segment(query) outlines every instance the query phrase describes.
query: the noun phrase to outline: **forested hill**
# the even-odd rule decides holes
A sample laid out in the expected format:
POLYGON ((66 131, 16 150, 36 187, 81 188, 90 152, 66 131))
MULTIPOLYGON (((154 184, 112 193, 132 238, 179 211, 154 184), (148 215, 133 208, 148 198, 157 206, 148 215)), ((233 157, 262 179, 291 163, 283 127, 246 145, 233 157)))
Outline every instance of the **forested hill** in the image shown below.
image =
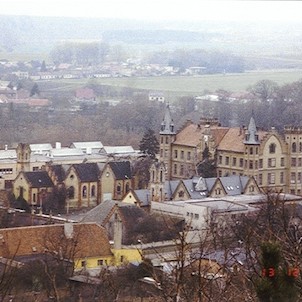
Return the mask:
POLYGON ((278 55, 293 56, 293 50, 297 50, 301 46, 302 24, 261 23, 231 22, 207 21, 191 23, 187 22, 150 22, 134 20, 79 18, 45 17, 11 16, 0 16, 0 52, 39 52, 49 53, 55 45, 63 41, 75 41, 84 40, 120 44, 129 44, 154 46, 154 50, 159 43, 162 49, 193 48, 223 50, 228 50, 240 53, 246 53, 260 50, 264 56, 278 51, 278 55))

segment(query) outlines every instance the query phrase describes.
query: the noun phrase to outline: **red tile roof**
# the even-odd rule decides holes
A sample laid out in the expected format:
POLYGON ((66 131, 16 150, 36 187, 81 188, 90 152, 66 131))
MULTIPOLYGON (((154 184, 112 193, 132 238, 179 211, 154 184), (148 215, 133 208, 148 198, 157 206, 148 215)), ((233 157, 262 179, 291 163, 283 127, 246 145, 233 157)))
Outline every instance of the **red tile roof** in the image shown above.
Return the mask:
POLYGON ((64 230, 64 226, 67 224, 23 227, 0 229, 0 257, 11 258, 15 256, 23 256, 44 253, 47 251, 51 253, 57 253, 61 252, 66 254, 70 253, 72 248, 74 248, 74 258, 105 256, 110 256, 111 254, 110 246, 106 231, 104 228, 95 223, 77 223, 68 225, 73 228, 72 239, 69 239, 64 230))

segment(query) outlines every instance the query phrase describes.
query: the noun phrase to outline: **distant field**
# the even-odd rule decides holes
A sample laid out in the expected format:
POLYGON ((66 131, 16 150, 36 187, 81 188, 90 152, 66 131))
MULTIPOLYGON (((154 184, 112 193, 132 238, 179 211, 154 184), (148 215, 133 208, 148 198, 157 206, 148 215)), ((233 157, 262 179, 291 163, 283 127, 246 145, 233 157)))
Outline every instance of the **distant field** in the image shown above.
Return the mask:
MULTIPOLYGON (((265 79, 274 81, 280 85, 293 82, 302 79, 302 70, 277 70, 275 71, 256 71, 239 74, 230 74, 222 75, 222 74, 194 76, 147 77, 114 78, 93 79, 95 83, 122 88, 127 87, 147 90, 150 91, 160 91, 164 92, 167 98, 188 95, 200 95, 206 90, 213 92, 219 89, 223 89, 234 92, 245 91, 250 86, 261 80, 265 79)), ((70 89, 85 85, 85 81, 83 79, 79 80, 63 80, 57 81, 60 87, 60 90, 70 89)))

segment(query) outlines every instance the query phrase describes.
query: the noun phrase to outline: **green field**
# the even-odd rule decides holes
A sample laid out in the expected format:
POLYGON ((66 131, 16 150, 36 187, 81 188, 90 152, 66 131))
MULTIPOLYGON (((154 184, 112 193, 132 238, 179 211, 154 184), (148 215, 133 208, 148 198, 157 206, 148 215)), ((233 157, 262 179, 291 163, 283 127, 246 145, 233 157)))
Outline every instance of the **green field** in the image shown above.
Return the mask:
MULTIPOLYGON (((219 89, 223 89, 233 92, 245 91, 250 86, 261 80, 270 80, 275 82, 279 85, 293 82, 302 79, 302 70, 277 70, 273 71, 256 71, 237 74, 222 74, 193 76, 180 76, 158 77, 140 77, 118 78, 106 78, 90 80, 96 83, 120 88, 127 87, 146 90, 149 91, 162 91, 168 99, 179 96, 198 95, 203 94, 205 90, 210 92, 214 92, 219 89)), ((85 85, 89 80, 81 79, 82 80, 57 80, 59 90, 70 89, 85 85)))

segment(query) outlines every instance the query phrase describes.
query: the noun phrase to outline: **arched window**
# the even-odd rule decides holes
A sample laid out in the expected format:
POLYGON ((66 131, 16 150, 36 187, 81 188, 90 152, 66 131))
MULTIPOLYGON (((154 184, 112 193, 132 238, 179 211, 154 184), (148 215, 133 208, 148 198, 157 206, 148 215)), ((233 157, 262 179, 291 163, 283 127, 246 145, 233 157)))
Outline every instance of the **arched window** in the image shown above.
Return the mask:
POLYGON ((163 172, 164 171, 160 170, 160 182, 164 181, 163 180, 163 172))
POLYGON ((125 190, 126 188, 126 192, 129 192, 129 184, 127 182, 126 186, 125 190))
POLYGON ((85 198, 87 197, 87 187, 85 186, 83 186, 82 191, 82 197, 85 198))
POLYGON ((118 194, 121 194, 121 184, 119 183, 118 182, 116 190, 118 194))
POLYGON ((180 198, 184 197, 184 191, 180 190, 182 191, 179 191, 178 196, 180 198))
POLYGON ((273 143, 272 142, 269 146, 269 153, 271 153, 271 154, 276 152, 276 145, 273 143))
POLYGON ((299 145, 299 152, 302 152, 302 142, 300 142, 299 145))
POLYGON ((95 187, 95 185, 92 185, 91 190, 91 197, 95 197, 96 192, 95 187))
POLYGON ((70 187, 69 187, 67 192, 68 196, 69 199, 73 199, 74 198, 75 190, 73 186, 72 186, 70 187))
POLYGON ((297 146, 295 142, 293 143, 292 144, 292 151, 293 153, 297 152, 297 146))

